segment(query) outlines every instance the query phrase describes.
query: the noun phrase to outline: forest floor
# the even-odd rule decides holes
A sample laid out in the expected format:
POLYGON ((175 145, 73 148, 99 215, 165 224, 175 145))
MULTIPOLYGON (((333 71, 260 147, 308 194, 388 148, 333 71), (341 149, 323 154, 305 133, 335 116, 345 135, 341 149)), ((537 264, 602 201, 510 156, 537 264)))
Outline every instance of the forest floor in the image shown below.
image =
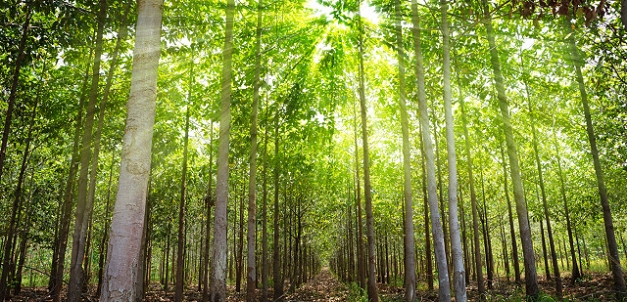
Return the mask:
MULTIPOLYGON (((285 302, 314 302, 365 301, 365 292, 354 285, 349 286, 338 281, 336 277, 325 267, 316 277, 301 286, 292 293, 287 294, 283 297, 285 302)), ((563 278, 564 297, 571 301, 615 301, 613 293, 613 284, 611 274, 595 273, 587 276, 583 280, 574 285, 570 285, 570 277, 563 278)), ((487 301, 520 301, 524 290, 516 287, 513 283, 503 281, 494 282, 493 289, 488 291, 487 301)), ((6 301, 50 301, 45 288, 25 288, 20 295, 15 296, 6 301)), ((403 301, 404 293, 402 287, 379 284, 379 294, 382 302, 398 302, 403 301)), ((149 302, 157 302, 174 301, 174 291, 164 292, 158 284, 152 284, 144 301, 149 302)), ((554 282, 545 280, 544 276, 539 276, 539 283, 541 290, 547 297, 544 301, 559 301, 555 297, 554 282)), ((437 292, 418 290, 416 301, 437 301, 437 292)), ((229 286, 229 296, 227 301, 232 302, 245 301, 246 296, 244 291, 236 293, 234 287, 229 286)), ((195 290, 187 290, 184 296, 184 301, 202 301, 202 293, 195 290)), ((468 287, 468 301, 479 301, 476 284, 471 283, 468 287)), ((97 301, 96 296, 83 301, 97 301)), ((272 298, 272 292, 270 288, 268 296, 272 298)), ((261 295, 262 291, 258 290, 257 295, 261 295)))

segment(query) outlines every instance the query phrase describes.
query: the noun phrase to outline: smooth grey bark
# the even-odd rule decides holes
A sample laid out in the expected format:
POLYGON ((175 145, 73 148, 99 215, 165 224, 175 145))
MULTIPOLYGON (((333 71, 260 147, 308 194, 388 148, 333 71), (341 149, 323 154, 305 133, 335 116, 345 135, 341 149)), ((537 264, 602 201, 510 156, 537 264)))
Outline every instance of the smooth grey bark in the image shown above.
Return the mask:
POLYGON ((136 31, 137 35, 133 58, 133 69, 129 99, 127 103, 127 118, 123 142, 118 189, 111 227, 109 246, 100 301, 125 301, 134 302, 140 293, 136 292, 136 284, 142 282, 143 276, 141 272, 142 243, 148 180, 150 171, 152 139, 156 107, 157 81, 160 50, 160 40, 163 0, 147 0, 138 3, 138 13, 136 31))
POLYGON ((214 225, 214 231, 213 254, 211 270, 210 293, 210 301, 215 302, 221 302, 226 300, 227 233, 227 218, 228 184, 229 171, 228 160, 229 139, 231 115, 230 113, 232 68, 234 12, 235 8, 234 0, 227 0, 226 13, 226 17, 225 40, 223 50, 223 62, 221 80, 221 106, 217 172, 216 191, 216 199, 214 225))
POLYGON ((254 87, 253 100, 251 118, 251 126, 250 135, 251 147, 249 161, 250 165, 249 174, 248 210, 247 257, 247 276, 246 281, 247 291, 246 300, 249 302, 254 302, 256 298, 255 292, 256 284, 256 234, 256 195, 257 145, 257 119, 258 115, 260 82, 261 62, 262 13, 262 0, 259 0, 257 8, 257 22, 255 52, 255 64, 254 87))
POLYGON ((74 226, 70 270, 70 278, 68 288, 68 295, 67 300, 70 302, 80 301, 83 287, 84 277, 82 262, 85 252, 87 230, 93 206, 93 199, 91 199, 92 204, 89 204, 88 195, 88 183, 89 165, 91 157, 91 148, 92 134, 99 85, 101 56, 103 51, 103 35, 107 12, 107 0, 99 0, 99 12, 97 16, 97 20, 96 43, 94 53, 94 62, 92 68, 91 84, 82 138, 80 154, 80 168, 77 193, 78 194, 74 226))
POLYGON ((364 51, 364 31, 360 11, 357 16, 359 29, 359 39, 358 43, 359 55, 359 94, 361 114, 362 130, 363 158, 364 180, 364 192, 366 211, 367 245, 368 254, 367 276, 368 276, 367 287, 368 299, 372 302, 379 302, 376 285, 376 261, 374 237, 374 224, 372 204, 372 196, 370 178, 370 170, 368 140, 367 113, 365 89, 364 51))
POLYGON ((432 230, 438 271, 439 287, 439 301, 451 301, 449 278, 444 243, 443 229, 438 209, 438 200, 436 184, 435 167, 435 161, 431 136, 429 129, 429 116, 426 102, 426 98, 424 72, 420 36, 420 28, 418 14, 417 4, 416 0, 412 0, 412 13, 414 46, 416 62, 415 66, 417 79, 418 91, 419 116, 421 128, 421 135, 423 142, 426 160, 428 200, 430 207, 432 230))
POLYGON ((613 221, 607 191, 604 180, 604 176, 600 161, 593 124, 592 125, 591 114, 587 94, 581 69, 581 65, 583 65, 583 60, 573 37, 574 33, 570 24, 565 25, 569 29, 569 34, 567 39, 572 55, 572 63, 574 68, 584 112, 586 123, 586 128, 589 141, 595 170, 602 209, 607 243, 609 252, 607 255, 608 260, 613 277, 617 301, 623 301, 627 296, 627 287, 624 280, 622 268, 621 268, 617 242, 615 237, 613 221))
POLYGON ((446 0, 440 0, 442 30, 443 40, 443 93, 445 112, 448 161, 449 183, 448 188, 449 210, 449 220, 451 251, 451 256, 453 264, 453 281, 455 296, 457 302, 464 302, 467 300, 465 279, 465 272, 463 260, 464 253, 463 252, 461 242, 458 209, 458 199, 457 162, 452 105, 451 80, 450 40, 448 24, 448 6, 446 0))
POLYGON ((413 221, 413 200, 411 182, 411 164, 408 117, 407 116, 405 84, 405 55, 403 46, 402 21, 401 4, 400 0, 395 0, 395 10, 397 58, 399 71, 398 77, 399 83, 399 97, 403 143, 402 147, 403 157, 404 185, 403 189, 404 195, 405 210, 404 221, 404 254, 405 276, 404 280, 405 294, 405 301, 412 302, 415 300, 416 283, 415 262, 415 251, 413 221))
POLYGON ((528 213, 523 188, 515 141, 514 141, 512 125, 510 120, 508 99, 506 95, 503 76, 501 70, 498 52, 491 22, 491 14, 489 10, 489 5, 487 0, 482 0, 484 11, 484 16, 483 21, 486 27, 488 40, 490 51, 490 59, 497 91, 497 96, 502 117, 503 129, 505 136, 507 148, 507 152, 510 164, 510 171, 513 185, 520 232, 523 250, 523 254, 525 271, 525 280, 526 294, 530 299, 535 300, 539 297, 539 291, 531 232, 528 220, 528 213))

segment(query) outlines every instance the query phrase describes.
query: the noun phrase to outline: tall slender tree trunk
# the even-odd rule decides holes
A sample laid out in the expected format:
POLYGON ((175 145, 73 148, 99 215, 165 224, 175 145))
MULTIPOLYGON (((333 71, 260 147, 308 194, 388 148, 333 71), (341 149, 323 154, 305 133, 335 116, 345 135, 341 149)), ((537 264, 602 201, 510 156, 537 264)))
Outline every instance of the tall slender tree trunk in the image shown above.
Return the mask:
MULTIPOLYGON (((530 95, 527 79, 527 75, 524 68, 526 66, 521 61, 521 65, 523 69, 523 80, 525 87, 531 121, 532 135, 532 141, 537 169, 538 169, 538 178, 541 194, 547 231, 548 234, 553 270, 555 277, 555 288, 558 299, 562 299, 562 284, 557 255, 553 236, 547 199, 543 177, 543 172, 538 147, 537 135, 535 125, 535 118, 530 95)), ((522 54, 521 59, 522 61, 522 54)))
POLYGON ((268 168, 267 161, 267 154, 268 132, 269 125, 268 122, 268 107, 266 101, 265 118, 264 140, 263 159, 263 178, 262 217, 262 273, 261 277, 262 281, 262 293, 261 302, 266 302, 268 299, 268 273, 269 275, 268 266, 268 250, 267 217, 267 169, 268 168))
POLYGON ((540 229, 541 237, 542 249, 544 264, 545 266, 546 280, 549 281, 551 280, 551 273, 549 268, 547 252, 546 246, 546 242, 544 228, 544 223, 543 219, 540 219, 540 229))
MULTIPOLYGON (((586 127, 596 174, 597 182, 602 208, 605 229, 609 253, 607 255, 614 281, 614 285, 617 300, 622 302, 627 296, 627 287, 624 280, 614 230, 614 226, 602 169, 599 156, 599 152, 597 147, 596 138, 591 118, 591 114, 586 90, 581 68, 583 62, 573 36, 573 29, 568 23, 566 26, 569 30, 569 35, 567 39, 570 46, 572 56, 572 60, 575 70, 576 78, 578 85, 586 122, 586 127)), ((625 5, 623 5, 623 17, 625 14, 625 5)))
POLYGON ((209 176, 208 174, 209 181, 206 195, 205 199, 206 215, 206 227, 205 244, 203 252, 205 261, 203 264, 203 300, 208 301, 209 297, 209 282, 208 273, 210 260, 209 255, 210 234, 211 222, 211 207, 214 206, 213 186, 212 182, 213 178, 213 120, 210 123, 210 131, 209 154, 209 176))
POLYGON ((427 183, 428 199, 430 207, 431 220, 438 271, 439 287, 439 301, 450 301, 450 287, 443 232, 442 225, 438 208, 438 201, 435 172, 435 160, 433 150, 433 145, 429 128, 429 116, 426 101, 426 94, 424 84, 424 72, 420 36, 420 29, 417 6, 416 0, 412 0, 412 17, 414 28, 414 43, 416 63, 416 72, 418 91, 419 116, 426 160, 427 170, 427 183))
POLYGON ((364 190, 366 209, 366 216, 368 260, 368 281, 367 290, 369 301, 374 302, 379 302, 376 285, 376 271, 375 273, 376 261, 374 235, 374 221, 373 216, 370 177, 370 170, 368 140, 367 113, 365 90, 365 86, 364 51, 364 30, 361 18, 361 12, 357 14, 359 30, 359 40, 358 44, 359 54, 359 94, 361 114, 362 130, 363 158, 364 180, 364 190))
POLYGON ((507 165, 502 144, 499 144, 502 161, 503 171, 503 176, 504 192, 507 203, 509 223, 510 234, 512 247, 512 256, 515 279, 515 283, 518 285, 521 284, 519 263, 517 246, 516 237, 514 226, 512 210, 511 201, 509 194, 509 188, 507 180, 507 165))
POLYGON ((274 147, 274 184, 273 209, 273 267, 274 301, 279 301, 283 295, 283 280, 281 272, 280 246, 279 243, 280 238, 279 219, 279 175, 280 171, 279 150, 279 117, 278 112, 275 112, 274 147))
POLYGON ((519 228, 522 242, 525 271, 526 295, 531 299, 537 299, 539 295, 539 291, 531 232, 528 220, 527 208, 523 191, 517 152, 510 119, 508 100, 505 89, 503 75, 502 75, 498 52, 491 22, 491 18, 490 7, 487 0, 482 0, 484 8, 484 21, 486 28, 490 51, 490 59, 494 75, 500 109, 503 121, 503 130, 505 134, 508 155, 510 163, 510 169, 514 190, 514 194, 518 216, 519 228))
MULTIPOLYGON (((28 34, 29 25, 31 20, 32 13, 30 4, 28 4, 24 23, 22 27, 22 34, 18 50, 18 56, 15 62, 15 69, 13 75, 12 83, 8 101, 7 102, 8 107, 7 108, 4 125, 0 150, 0 181, 2 178, 4 165, 6 157, 6 151, 8 143, 8 139, 10 132, 13 111, 15 106, 15 101, 17 94, 17 89, 19 85, 19 80, 20 72, 25 55, 25 50, 28 34)), ((4 268, 8 267, 7 258, 4 256, 3 271, 0 281, 0 299, 5 296, 7 285, 6 287, 7 276, 4 272, 4 268)))
POLYGON ((446 0, 440 0, 442 24, 443 46, 443 94, 445 111, 448 160, 449 183, 448 188, 449 210, 449 220, 451 249, 451 253, 453 264, 453 277, 455 296, 457 302, 464 302, 467 300, 465 278, 464 273, 463 252, 461 243, 458 210, 458 204, 457 159, 455 147, 455 141, 453 117, 453 113, 451 101, 452 95, 450 81, 451 83, 450 41, 448 23, 448 8, 446 0))
POLYGON ((86 233, 93 204, 89 204, 87 199, 89 165, 91 157, 91 149, 92 133, 99 85, 101 56, 103 51, 103 35, 107 12, 107 4, 106 0, 99 0, 99 12, 97 18, 96 46, 94 52, 94 63, 92 69, 92 74, 89 98, 83 131, 80 155, 81 159, 78 186, 78 194, 73 236, 72 251, 70 270, 70 280, 68 288, 68 302, 80 301, 81 297, 84 279, 84 273, 82 265, 82 261, 85 253, 86 237, 86 233))
MULTIPOLYGON (((420 141, 422 157, 422 185, 424 217, 425 235, 425 262, 427 285, 429 291, 433 291, 434 287, 433 273, 432 256, 431 252, 432 250, 431 246, 430 231, 429 204, 427 195, 426 166, 426 160, 423 141, 421 136, 420 141)), ((422 132, 422 129, 419 130, 422 132)))
POLYGON ((83 111, 86 95, 85 95, 89 78, 90 67, 89 63, 86 69, 82 88, 79 101, 78 112, 75 121, 75 129, 73 141, 72 154, 67 181, 65 185, 63 197, 60 207, 60 221, 58 227, 58 237, 54 248, 49 285, 52 300, 56 302, 60 301, 60 295, 63 284, 63 280, 65 259, 65 255, 67 247, 67 242, 71 220, 71 214, 73 206, 74 188, 74 184, 78 167, 79 159, 78 154, 81 135, 81 128, 83 117, 83 111))
POLYGON ((560 184, 560 192, 562 199, 565 214, 567 231, 569 242, 571 261, 572 265, 571 278, 571 285, 574 285, 582 276, 577 261, 574 244, 572 227, 571 223, 569 210, 568 203, 566 195, 565 182, 563 177, 563 173, 561 163, 561 157, 558 142, 556 137, 554 141, 556 151, 556 155, 558 167, 558 173, 560 184))
MULTIPOLYGON (((13 260, 13 253, 17 239, 19 230, 19 213, 21 212, 23 201, 22 190, 30 153, 30 146, 33 134, 33 129, 36 119, 37 109, 39 101, 39 97, 38 96, 33 106, 31 120, 28 127, 28 132, 24 149, 21 162, 16 188, 13 195, 13 202, 11 208, 10 220, 7 232, 6 240, 4 243, 4 247, 2 271, 2 278, 0 286, 0 299, 4 300, 10 294, 7 282, 10 278, 10 274, 15 270, 15 263, 13 260)), ((24 235, 23 243, 26 239, 26 235, 24 235)))
POLYGON ((478 222, 478 216, 476 192, 474 184, 473 163, 470 143, 470 139, 468 131, 468 123, 466 113, 464 98, 460 98, 460 105, 462 113, 462 121, 464 133, 465 148, 467 159, 467 167, 468 179, 470 191, 473 232, 473 237, 474 265, 479 295, 480 299, 485 299, 485 287, 484 287, 480 247, 480 238, 478 222))
POLYGON ((136 43, 133 58, 133 70, 129 100, 127 104, 127 119, 123 145, 118 190, 113 218, 106 265, 100 301, 135 301, 138 295, 135 284, 142 282, 143 274, 140 274, 142 264, 137 260, 141 258, 145 213, 145 207, 151 158, 152 137, 156 107, 156 90, 160 49, 160 38, 163 0, 148 0, 138 4, 137 32, 136 43))
POLYGON ((220 126, 218 157, 218 165, 216 189, 216 200, 214 224, 214 231, 213 254, 211 272, 211 282, 210 301, 215 302, 221 302, 226 300, 227 223, 228 179, 229 174, 228 159, 230 124, 231 116, 230 112, 231 92, 232 63, 233 43, 233 25, 235 5, 233 0, 227 0, 226 13, 225 41, 223 49, 223 60, 221 84, 221 103, 220 126))
POLYGON ((190 107, 193 105, 191 100, 193 85, 193 67, 194 63, 192 62, 190 69, 188 94, 187 101, 185 129, 185 134, 183 144, 183 159, 181 177, 181 186, 178 219, 177 259, 176 266, 175 301, 179 302, 183 300, 184 280, 185 258, 184 260, 185 250, 186 233, 185 220, 185 205, 187 197, 187 177, 188 155, 189 128, 190 120, 190 107))
POLYGON ((107 248, 106 244, 109 238, 110 220, 110 202, 111 188, 113 176, 113 170, 115 163, 115 156, 116 150, 114 149, 111 156, 111 164, 109 170, 109 176, 106 199, 105 212, 105 224, 103 228, 104 232, 101 240, 99 249, 100 253, 98 265, 98 280, 96 292, 96 297, 100 297, 102 287, 105 257, 107 253, 107 248))
POLYGON ((356 111, 355 104, 353 104, 353 111, 354 119, 353 118, 354 135, 355 169, 356 198, 357 216, 357 257, 358 265, 357 269, 358 279, 360 287, 365 288, 366 286, 366 273, 364 251, 365 253, 363 238, 363 231, 361 195, 361 184, 359 172, 359 156, 357 140, 358 140, 357 116, 356 111))
POLYGON ((260 83, 261 61, 262 12, 263 10, 262 0, 259 0, 257 10, 257 23, 255 53, 255 68, 254 83, 253 104, 252 104, 250 140, 251 139, 249 184, 248 219, 247 248, 247 296, 246 300, 249 302, 254 302, 256 298, 255 292, 256 286, 256 258, 255 254, 256 248, 256 187, 257 153, 257 123, 260 83))
POLYGON ((401 1, 395 0, 396 35, 398 68, 399 68, 399 98, 401 117, 403 144, 404 193, 403 198, 405 204, 404 227, 404 242, 405 276, 404 280, 405 292, 405 301, 412 302, 415 300, 416 281, 415 270, 415 260, 414 256, 415 252, 413 221, 413 202, 411 182, 411 163, 409 133, 409 129, 406 104, 404 51, 403 47, 401 1))

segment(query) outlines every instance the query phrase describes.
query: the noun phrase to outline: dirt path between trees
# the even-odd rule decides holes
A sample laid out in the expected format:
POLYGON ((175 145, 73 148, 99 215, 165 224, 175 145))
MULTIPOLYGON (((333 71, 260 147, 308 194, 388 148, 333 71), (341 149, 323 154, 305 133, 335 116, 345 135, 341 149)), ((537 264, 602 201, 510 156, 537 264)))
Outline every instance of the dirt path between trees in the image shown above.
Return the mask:
POLYGON ((339 282, 335 276, 330 272, 328 268, 322 268, 319 274, 311 280, 301 286, 292 294, 287 296, 285 300, 297 302, 304 301, 346 301, 348 293, 346 286, 339 282))

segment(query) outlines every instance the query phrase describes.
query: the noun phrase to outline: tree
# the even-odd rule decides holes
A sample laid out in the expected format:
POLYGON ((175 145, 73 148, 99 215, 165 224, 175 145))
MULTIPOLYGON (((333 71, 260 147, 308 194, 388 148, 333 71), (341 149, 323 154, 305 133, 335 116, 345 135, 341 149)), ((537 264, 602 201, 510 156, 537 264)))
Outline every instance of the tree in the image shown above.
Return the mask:
MULTIPOLYGON (((614 231, 614 226, 602 169, 600 161, 592 119, 586 90, 581 69, 582 59, 574 39, 571 25, 567 22, 565 26, 569 31, 569 35, 566 39, 571 51, 572 59, 572 65, 574 66, 576 79, 578 86, 585 117, 587 134, 591 150, 598 189, 602 207, 604 225, 609 253, 607 255, 609 264, 613 277, 617 300, 622 301, 626 298, 627 288, 623 276, 617 244, 614 231)), ((623 5, 623 15, 625 10, 623 5)))
POLYGON ((233 24, 235 5, 233 0, 227 0, 226 13, 225 41, 223 49, 223 61, 221 83, 221 102, 217 176, 216 185, 216 196, 214 226, 213 259, 211 270, 211 282, 210 301, 215 302, 226 301, 226 295, 227 221, 228 181, 229 174, 228 157, 230 125, 231 116, 230 112, 231 92, 232 59, 233 49, 233 24))
POLYGON ((519 163, 510 118, 508 106, 508 99, 506 95, 503 76, 501 70, 498 52, 491 22, 491 12, 487 0, 482 0, 484 12, 483 21, 486 28, 490 51, 490 59, 497 91, 499 106, 502 118, 502 125, 506 140, 507 152, 510 164, 510 171, 513 185, 521 239, 523 248, 523 252, 525 271, 525 275, 526 295, 531 299, 537 299, 539 295, 539 289, 537 279, 533 246, 527 208, 521 180, 519 163))
POLYGON ((375 272, 376 261, 374 235, 374 225, 372 203, 372 196, 370 178, 370 167, 368 145, 367 106, 366 108, 364 58, 364 30, 360 13, 358 13, 357 17, 359 36, 358 46, 359 52, 358 56, 359 64, 359 89, 358 87, 361 113, 362 139, 363 149, 364 188, 367 236, 368 263, 367 268, 368 283, 367 287, 368 297, 371 302, 379 302, 376 285, 375 272))
POLYGON ((402 18, 400 0, 395 0, 396 34, 397 50, 398 54, 397 58, 399 71, 398 75, 399 81, 399 100, 401 113, 401 117, 403 141, 403 160, 404 182, 404 194, 405 210, 404 225, 405 277, 405 301, 410 302, 415 301, 415 289, 416 285, 415 266, 415 256, 413 221, 413 205, 411 181, 411 164, 408 122, 406 103, 405 80, 405 73, 402 28, 401 24, 402 18))
POLYGON ((250 141, 251 139, 249 185, 248 222, 247 246, 248 250, 247 259, 247 302, 255 302, 256 274, 256 258, 255 254, 256 240, 256 192, 257 152, 257 121, 259 102, 260 79, 261 65, 261 46, 262 24, 262 12, 263 8, 261 0, 259 0, 257 10, 257 23, 255 53, 255 67, 253 100, 251 118, 250 141))
POLYGON ((424 86, 425 81, 420 36, 420 27, 416 0, 412 0, 412 14, 415 57, 416 63, 415 65, 418 90, 419 118, 421 127, 421 133, 425 154, 427 170, 427 188, 435 252, 438 270, 439 290, 439 301, 450 301, 450 289, 448 272, 448 268, 444 244, 444 238, 441 220, 438 210, 438 199, 436 187, 435 170, 435 162, 433 150, 433 145, 429 128, 429 115, 426 100, 426 94, 424 86))
POLYGON ((464 275, 463 252, 461 244, 459 221, 458 220, 458 194, 457 190, 458 186, 457 177, 457 162, 455 147, 455 139, 451 99, 450 58, 450 41, 448 23, 448 11, 447 0, 440 0, 442 24, 443 46, 443 82, 444 89, 443 93, 446 121, 446 133, 448 157, 448 161, 449 183, 448 188, 451 249, 452 258, 454 269, 453 276, 456 301, 464 302, 467 300, 466 295, 466 288, 464 275))
POLYGON ((102 292, 99 301, 135 301, 138 295, 134 286, 144 277, 138 273, 142 264, 137 262, 140 257, 147 190, 148 178, 150 169, 152 137, 156 105, 157 70, 159 65, 162 0, 148 0, 138 4, 138 13, 136 29, 137 35, 133 59, 133 73, 131 81, 131 90, 127 106, 128 113, 123 144, 118 190, 114 211, 102 292))

